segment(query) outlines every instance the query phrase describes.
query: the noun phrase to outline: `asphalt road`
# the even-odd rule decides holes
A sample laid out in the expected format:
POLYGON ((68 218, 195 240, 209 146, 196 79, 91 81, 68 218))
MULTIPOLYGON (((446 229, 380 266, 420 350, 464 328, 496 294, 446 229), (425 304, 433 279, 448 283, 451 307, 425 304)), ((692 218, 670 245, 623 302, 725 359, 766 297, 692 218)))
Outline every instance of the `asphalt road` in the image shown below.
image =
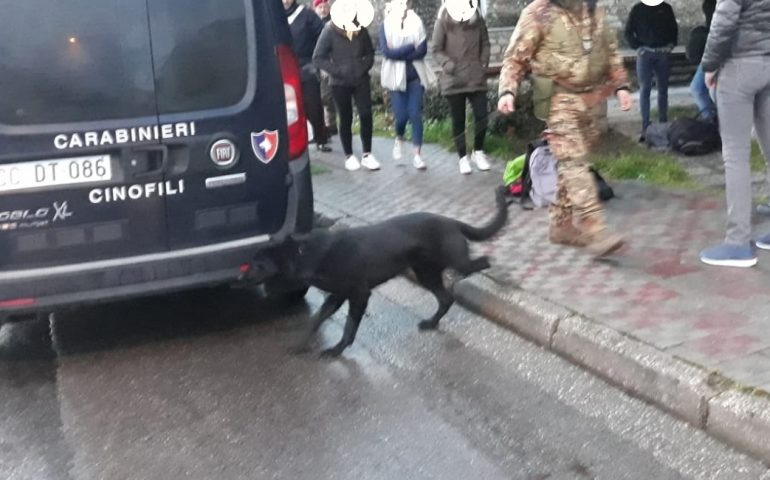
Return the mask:
MULTIPOLYGON (((557 357, 455 306, 437 332, 419 333, 416 324, 435 307, 431 298, 403 279, 384 286, 372 299, 355 344, 336 362, 289 353, 302 335, 309 309, 316 308, 323 297, 311 290, 306 307, 275 307, 248 291, 200 292, 91 308, 59 315, 50 323, 54 351, 44 344, 44 324, 6 327, 0 334, 0 478, 9 480, 236 479, 395 479, 517 479, 536 480, 587 479, 770 479, 765 467, 650 406, 629 397, 557 357)), ((342 315, 338 314, 323 330, 316 349, 333 344, 341 334, 342 315)))

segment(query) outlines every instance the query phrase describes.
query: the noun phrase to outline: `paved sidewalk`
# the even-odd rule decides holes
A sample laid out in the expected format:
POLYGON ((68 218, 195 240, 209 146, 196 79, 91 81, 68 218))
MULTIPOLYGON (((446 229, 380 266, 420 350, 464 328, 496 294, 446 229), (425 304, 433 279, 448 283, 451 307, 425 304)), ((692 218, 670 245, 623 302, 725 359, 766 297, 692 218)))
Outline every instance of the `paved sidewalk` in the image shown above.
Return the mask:
MULTIPOLYGON (((619 198, 608 203, 610 223, 627 236, 630 244, 609 261, 596 262, 580 249, 551 245, 547 240, 548 217, 547 210, 525 211, 512 204, 509 225, 492 241, 473 245, 476 254, 491 255, 493 268, 451 286, 458 303, 595 373, 628 392, 660 407, 770 465, 770 353, 770 252, 761 253, 760 266, 748 270, 707 267, 698 261, 699 250, 724 238, 724 198, 699 193, 667 191, 633 183, 612 183, 619 198)), ((374 151, 384 166, 380 172, 346 172, 340 154, 314 155, 314 162, 328 166, 329 173, 314 176, 317 210, 347 226, 379 221, 397 214, 426 210, 481 225, 494 210, 493 188, 500 183, 503 164, 496 163, 491 172, 462 176, 457 170, 457 156, 434 145, 425 146, 422 156, 429 168, 424 172, 414 170, 408 157, 398 165, 390 159, 391 140, 375 139, 374 151)), ((770 230, 770 224, 757 224, 757 231, 770 230)))
MULTIPOLYGON (((493 268, 486 273, 493 279, 516 286, 650 344, 660 350, 722 374, 744 385, 770 390, 770 253, 762 253, 759 266, 752 269, 724 269, 699 264, 698 250, 722 239, 724 231, 724 199, 699 194, 664 191, 632 183, 613 183, 619 197, 608 204, 611 224, 627 236, 630 244, 609 262, 596 262, 580 249, 551 245, 547 240, 547 210, 525 211, 512 204, 509 225, 494 241, 475 245, 476 251, 493 256, 493 268)), ((315 163, 328 165, 330 172, 313 177, 319 211, 345 217, 352 224, 378 221, 397 214, 416 211, 433 211, 476 224, 483 223, 493 212, 493 187, 500 183, 502 165, 496 164, 491 172, 462 176, 457 171, 455 155, 433 145, 426 146, 423 157, 430 168, 422 173, 412 168, 409 156, 398 166, 390 158, 391 142, 375 138, 374 149, 384 168, 378 172, 345 172, 340 153, 313 155, 315 163)), ((758 230, 770 229, 770 225, 757 225, 758 230)), ((342 150, 335 143, 335 153, 342 150)))

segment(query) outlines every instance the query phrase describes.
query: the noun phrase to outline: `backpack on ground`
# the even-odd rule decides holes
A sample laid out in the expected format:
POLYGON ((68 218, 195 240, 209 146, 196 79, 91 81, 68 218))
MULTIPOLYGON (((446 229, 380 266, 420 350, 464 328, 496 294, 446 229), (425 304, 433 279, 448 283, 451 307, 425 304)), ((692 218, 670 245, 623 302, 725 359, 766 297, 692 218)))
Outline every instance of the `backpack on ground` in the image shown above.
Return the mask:
POLYGON ((644 133, 644 141, 646 146, 651 149, 657 151, 667 151, 671 149, 670 134, 670 129, 671 125, 668 121, 663 123, 656 123, 648 126, 644 133))
POLYGON ((695 118, 682 118, 674 120, 671 124, 669 130, 669 139, 671 147, 673 150, 688 156, 695 155, 704 155, 721 149, 722 144, 717 119, 707 120, 699 116, 695 118))
MULTIPOLYGON (((520 198, 520 203, 523 209, 530 209, 535 206, 542 207, 547 206, 555 200, 557 180, 558 176, 556 159, 551 152, 546 140, 541 139, 527 145, 527 151, 524 156, 523 169, 519 178, 507 186, 509 192, 512 196, 520 198)), ((590 168, 596 182, 599 199, 605 202, 615 197, 614 191, 594 168, 590 168)))

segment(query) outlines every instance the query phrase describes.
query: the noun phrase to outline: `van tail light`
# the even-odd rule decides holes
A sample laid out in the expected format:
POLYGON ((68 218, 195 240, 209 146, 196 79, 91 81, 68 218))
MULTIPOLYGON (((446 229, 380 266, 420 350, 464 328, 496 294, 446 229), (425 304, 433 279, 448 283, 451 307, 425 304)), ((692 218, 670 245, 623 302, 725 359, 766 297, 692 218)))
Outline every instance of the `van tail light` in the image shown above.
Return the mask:
POLYGON ((4 301, 0 301, 0 308, 20 308, 35 305, 36 301, 36 298, 19 298, 17 299, 8 300, 4 301))
POLYGON ((282 44, 277 46, 276 49, 283 80, 287 114, 289 149, 289 160, 297 159, 307 150, 308 142, 307 122, 303 102, 300 69, 295 55, 290 47, 282 44))

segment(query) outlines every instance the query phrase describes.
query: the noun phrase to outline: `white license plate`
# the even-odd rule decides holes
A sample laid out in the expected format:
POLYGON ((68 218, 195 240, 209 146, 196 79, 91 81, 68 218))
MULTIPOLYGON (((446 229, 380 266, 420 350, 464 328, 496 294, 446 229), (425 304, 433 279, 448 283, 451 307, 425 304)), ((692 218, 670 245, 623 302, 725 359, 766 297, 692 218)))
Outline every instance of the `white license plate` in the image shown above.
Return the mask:
POLYGON ((0 165, 0 192, 23 190, 31 190, 49 187, 64 186, 74 184, 110 181, 112 178, 111 159, 109 155, 94 156, 60 159, 44 160, 0 165))

